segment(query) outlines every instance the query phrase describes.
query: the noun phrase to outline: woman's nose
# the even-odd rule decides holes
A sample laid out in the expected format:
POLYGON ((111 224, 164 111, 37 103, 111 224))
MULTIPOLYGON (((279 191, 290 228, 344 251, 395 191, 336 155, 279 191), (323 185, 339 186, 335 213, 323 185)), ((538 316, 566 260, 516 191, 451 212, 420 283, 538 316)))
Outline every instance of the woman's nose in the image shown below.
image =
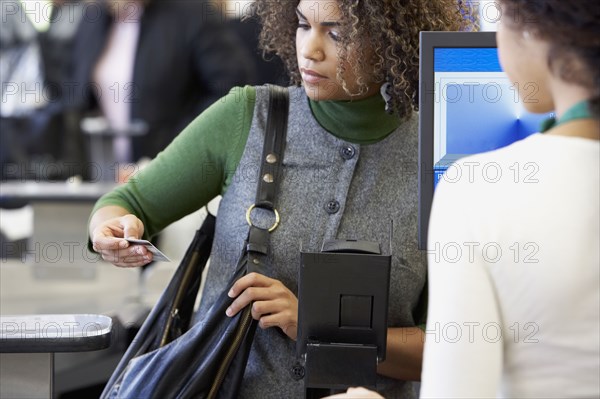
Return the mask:
POLYGON ((315 61, 323 61, 325 57, 325 54, 321 44, 321 40, 314 34, 312 32, 306 36, 302 44, 302 56, 307 59, 315 61))

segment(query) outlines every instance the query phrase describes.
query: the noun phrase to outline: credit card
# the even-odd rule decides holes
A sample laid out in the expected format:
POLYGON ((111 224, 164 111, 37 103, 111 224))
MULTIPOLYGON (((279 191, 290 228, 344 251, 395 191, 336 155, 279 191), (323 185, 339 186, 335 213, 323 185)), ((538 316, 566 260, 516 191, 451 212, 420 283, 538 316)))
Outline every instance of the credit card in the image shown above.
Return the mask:
POLYGON ((148 251, 153 254, 153 261, 157 261, 170 262, 171 260, 155 246, 151 242, 147 240, 137 239, 133 239, 125 238, 130 243, 136 245, 142 245, 146 247, 148 251))

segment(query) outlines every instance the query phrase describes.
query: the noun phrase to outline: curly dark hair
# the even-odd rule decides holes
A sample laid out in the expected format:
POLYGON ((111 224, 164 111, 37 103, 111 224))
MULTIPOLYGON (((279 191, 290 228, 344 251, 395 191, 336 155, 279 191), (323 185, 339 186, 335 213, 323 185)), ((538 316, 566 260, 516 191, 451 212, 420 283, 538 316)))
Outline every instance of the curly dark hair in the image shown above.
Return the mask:
POLYGON ((500 0, 503 16, 503 22, 511 29, 528 32, 549 43, 548 64, 553 71, 564 81, 591 88, 593 93, 590 103, 591 111, 596 117, 600 117, 600 54, 600 2, 587 0, 500 0))
MULTIPOLYGON (((407 117, 413 109, 417 109, 418 101, 419 57, 419 32, 430 30, 471 30, 475 28, 475 14, 465 0, 330 0, 337 2, 341 13, 340 26, 340 40, 338 50, 340 59, 347 59, 348 48, 357 49, 358 57, 354 57, 355 62, 349 66, 355 72, 355 76, 364 76, 366 72, 378 81, 391 83, 392 108, 400 118, 407 117), (374 60, 363 57, 367 49, 373 49, 375 56, 374 60)), ((254 10, 263 25, 260 37, 261 46, 265 52, 274 52, 283 60, 290 76, 291 84, 300 85, 301 80, 296 57, 295 38, 298 22, 295 10, 300 0, 255 0, 254 10)), ((360 93, 350 93, 343 79, 344 67, 340 65, 336 74, 347 94, 362 94, 368 89, 360 77, 358 82, 360 93)))

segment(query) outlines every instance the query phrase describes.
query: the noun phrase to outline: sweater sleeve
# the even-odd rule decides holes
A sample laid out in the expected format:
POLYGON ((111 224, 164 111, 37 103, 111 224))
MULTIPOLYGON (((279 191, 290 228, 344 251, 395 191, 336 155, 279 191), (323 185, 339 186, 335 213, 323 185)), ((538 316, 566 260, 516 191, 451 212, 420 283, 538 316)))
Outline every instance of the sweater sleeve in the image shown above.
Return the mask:
POLYGON ((502 370, 502 338, 498 335, 501 321, 493 282, 485 261, 478 255, 472 256, 467 250, 469 244, 476 244, 477 239, 481 240, 481 234, 475 234, 478 218, 472 202, 476 196, 476 188, 468 184, 442 182, 437 186, 431 213, 428 242, 428 284, 429 297, 425 346, 422 375, 421 398, 447 398, 466 397, 489 398, 496 397, 499 387, 502 370))
POLYGON ((243 153, 252 121, 255 98, 255 87, 233 88, 227 95, 216 102, 194 120, 175 138, 171 144, 128 182, 100 198, 94 208, 93 212, 102 207, 112 205, 121 206, 139 218, 145 226, 144 238, 149 238, 170 224, 205 205, 216 196, 225 193, 232 179, 243 153))

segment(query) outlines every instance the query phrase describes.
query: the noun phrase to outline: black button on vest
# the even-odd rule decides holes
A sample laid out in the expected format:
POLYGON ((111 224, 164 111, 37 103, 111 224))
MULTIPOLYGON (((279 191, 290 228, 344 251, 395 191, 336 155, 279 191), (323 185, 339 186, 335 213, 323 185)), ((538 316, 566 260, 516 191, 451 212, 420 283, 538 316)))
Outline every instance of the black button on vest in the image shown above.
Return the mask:
POLYGON ((343 159, 348 160, 352 159, 354 156, 356 152, 355 148, 353 146, 349 145, 345 146, 343 146, 340 150, 341 155, 343 159))
POLYGON ((300 363, 296 363, 291 369, 291 375, 294 380, 300 380, 304 377, 305 373, 305 369, 304 368, 300 363))
POLYGON ((327 203, 325 207, 326 212, 330 214, 334 214, 338 212, 340 208, 340 205, 338 201, 332 200, 327 203))

